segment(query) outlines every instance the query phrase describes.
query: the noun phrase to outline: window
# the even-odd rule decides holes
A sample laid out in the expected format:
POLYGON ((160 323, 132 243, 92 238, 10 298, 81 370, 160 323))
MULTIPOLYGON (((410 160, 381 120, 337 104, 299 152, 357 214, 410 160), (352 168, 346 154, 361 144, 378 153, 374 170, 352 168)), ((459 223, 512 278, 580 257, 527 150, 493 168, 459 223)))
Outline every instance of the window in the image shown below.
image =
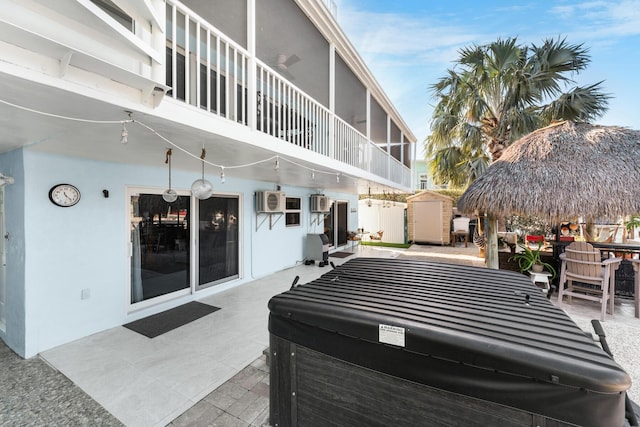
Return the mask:
POLYGON ((297 197, 286 197, 286 202, 285 219, 287 227, 292 226, 300 226, 301 202, 301 198, 297 197))
POLYGON ((420 190, 424 190, 428 189, 428 175, 426 174, 420 174, 419 177, 419 188, 420 190))

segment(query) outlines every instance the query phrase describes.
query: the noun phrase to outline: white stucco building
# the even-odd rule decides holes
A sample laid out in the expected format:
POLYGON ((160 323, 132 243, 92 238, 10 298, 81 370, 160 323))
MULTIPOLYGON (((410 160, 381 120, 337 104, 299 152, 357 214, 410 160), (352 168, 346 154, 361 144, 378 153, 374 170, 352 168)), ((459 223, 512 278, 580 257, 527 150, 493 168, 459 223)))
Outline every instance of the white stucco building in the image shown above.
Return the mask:
POLYGON ((214 293, 303 262, 307 233, 327 233, 333 250, 345 247, 347 231, 358 228, 358 195, 371 187, 401 192, 411 191, 411 155, 416 139, 339 27, 332 2, 316 0, 5 0, 0 10, 0 216, 2 270, 0 274, 0 337, 22 357, 31 357, 47 349, 214 293), (191 184, 203 177, 213 185, 213 194, 195 194, 191 184), (166 202, 162 193, 171 187, 179 196, 175 202, 166 202))

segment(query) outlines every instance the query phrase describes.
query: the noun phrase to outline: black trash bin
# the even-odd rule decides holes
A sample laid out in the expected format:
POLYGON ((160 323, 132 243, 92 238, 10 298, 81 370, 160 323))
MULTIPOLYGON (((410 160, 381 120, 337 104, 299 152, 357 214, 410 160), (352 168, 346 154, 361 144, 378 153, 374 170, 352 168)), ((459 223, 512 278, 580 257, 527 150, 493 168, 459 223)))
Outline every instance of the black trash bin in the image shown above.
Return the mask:
POLYGON ((519 273, 475 267, 397 259, 357 258, 340 265, 318 279, 273 297, 270 301, 270 425, 287 426, 341 425, 346 426, 489 425, 624 426, 625 393, 631 385, 629 376, 561 310, 551 304, 527 278, 519 273))

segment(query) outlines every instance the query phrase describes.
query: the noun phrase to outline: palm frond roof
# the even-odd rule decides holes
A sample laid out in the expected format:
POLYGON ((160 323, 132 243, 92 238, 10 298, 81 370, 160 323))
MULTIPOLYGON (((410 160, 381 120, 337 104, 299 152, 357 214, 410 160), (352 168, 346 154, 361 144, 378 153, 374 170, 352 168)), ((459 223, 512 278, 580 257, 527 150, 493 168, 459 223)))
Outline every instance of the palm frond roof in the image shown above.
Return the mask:
POLYGON ((473 182, 457 202, 458 210, 466 213, 481 212, 504 216, 516 214, 521 215, 535 215, 553 221, 559 221, 581 216, 587 219, 613 220, 622 215, 640 213, 640 132, 623 127, 596 125, 564 121, 539 129, 521 138, 506 149, 500 159, 493 163, 486 172, 473 182))

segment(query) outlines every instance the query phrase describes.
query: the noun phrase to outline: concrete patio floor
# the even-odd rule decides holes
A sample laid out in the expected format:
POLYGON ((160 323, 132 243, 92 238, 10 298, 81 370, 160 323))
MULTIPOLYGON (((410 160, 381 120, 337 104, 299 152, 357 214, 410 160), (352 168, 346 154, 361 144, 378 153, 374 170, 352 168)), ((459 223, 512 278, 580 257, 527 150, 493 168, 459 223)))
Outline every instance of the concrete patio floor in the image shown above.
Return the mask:
MULTIPOLYGON (((294 267, 200 300, 222 309, 154 339, 146 338, 123 327, 114 328, 47 351, 32 359, 22 360, 0 343, 0 358, 3 368, 0 377, 0 425, 52 425, 203 426, 268 426, 268 369, 263 352, 268 345, 267 317, 268 313, 267 303, 270 297, 289 288, 295 276, 300 276, 300 283, 311 281, 332 267, 298 265, 294 267)), ((637 356, 640 352, 640 319, 633 317, 633 301, 616 300, 615 315, 609 316, 603 325, 616 360, 631 376, 635 383, 640 380, 637 356)), ((357 256, 416 259, 484 266, 484 260, 477 257, 477 247, 412 246, 407 249, 386 248, 365 246, 354 248, 354 254, 347 258, 329 258, 336 266, 357 256)), ((590 319, 599 317, 597 304, 576 301, 571 305, 562 305, 566 312, 584 330, 591 331, 590 319)), ((629 394, 635 402, 640 401, 640 389, 634 384, 629 394)))

